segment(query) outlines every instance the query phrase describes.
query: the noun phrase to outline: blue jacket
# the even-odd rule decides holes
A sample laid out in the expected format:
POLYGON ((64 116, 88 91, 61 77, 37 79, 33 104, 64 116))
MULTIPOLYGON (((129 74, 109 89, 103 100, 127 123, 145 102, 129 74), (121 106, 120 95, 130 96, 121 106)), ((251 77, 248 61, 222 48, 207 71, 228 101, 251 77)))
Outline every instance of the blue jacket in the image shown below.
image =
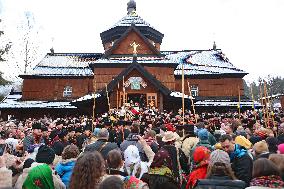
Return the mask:
POLYGON ((69 184, 71 179, 72 172, 75 165, 76 161, 75 159, 71 159, 67 160, 64 160, 56 165, 55 169, 58 174, 60 177, 63 183, 65 184, 66 188, 69 188, 69 184))

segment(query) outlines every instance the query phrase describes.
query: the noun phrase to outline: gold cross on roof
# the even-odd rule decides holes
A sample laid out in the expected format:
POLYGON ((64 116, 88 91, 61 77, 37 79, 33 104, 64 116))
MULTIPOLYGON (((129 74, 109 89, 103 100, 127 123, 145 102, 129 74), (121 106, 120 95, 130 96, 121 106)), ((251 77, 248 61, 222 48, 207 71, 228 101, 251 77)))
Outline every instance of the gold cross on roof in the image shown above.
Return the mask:
POLYGON ((137 47, 138 47, 141 45, 139 44, 134 41, 132 44, 129 45, 133 47, 133 54, 137 54, 138 50, 137 52, 137 47))

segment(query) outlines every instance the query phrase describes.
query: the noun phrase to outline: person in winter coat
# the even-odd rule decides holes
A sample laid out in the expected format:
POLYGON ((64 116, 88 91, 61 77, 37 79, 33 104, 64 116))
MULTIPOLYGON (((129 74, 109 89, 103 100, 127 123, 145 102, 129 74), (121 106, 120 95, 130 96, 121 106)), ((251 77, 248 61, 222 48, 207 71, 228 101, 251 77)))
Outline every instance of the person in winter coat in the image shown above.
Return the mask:
POLYGON ((154 159, 150 167, 149 172, 144 174, 142 178, 143 181, 147 183, 148 183, 149 187, 155 189, 155 188, 159 188, 163 183, 173 183, 177 185, 176 180, 173 173, 173 166, 171 158, 169 152, 162 147, 159 151, 155 154, 154 159))
POLYGON ((256 160, 253 165, 253 178, 250 183, 250 187, 247 187, 247 189, 256 189, 263 188, 261 189, 276 188, 282 188, 284 187, 284 183, 281 178, 280 175, 279 169, 277 167, 273 162, 265 158, 260 158, 256 160))
POLYGON ((227 152, 229 155, 232 168, 235 174, 238 179, 243 181, 247 183, 245 184, 248 186, 252 176, 251 177, 252 173, 253 161, 246 149, 246 148, 234 143, 233 138, 229 135, 222 135, 220 138, 220 142, 223 150, 227 152))
MULTIPOLYGON (((140 189, 149 189, 148 184, 139 179, 133 176, 128 176, 128 174, 123 170, 123 166, 124 162, 123 162, 121 153, 117 150, 112 150, 108 153, 107 158, 107 167, 106 171, 107 175, 106 179, 103 180, 101 186, 104 185, 105 181, 109 179, 108 178, 115 176, 117 179, 118 177, 120 181, 124 183, 124 186, 131 186, 132 181, 135 181, 135 188, 140 189)), ((134 187, 133 185, 132 189, 134 187)))
POLYGON ((173 174, 175 178, 176 181, 179 182, 181 181, 181 174, 183 173, 188 174, 189 170, 188 169, 188 160, 185 155, 182 149, 178 148, 175 146, 176 138, 175 134, 171 131, 167 131, 162 139, 162 140, 164 143, 164 144, 160 150, 162 149, 166 150, 169 154, 172 161, 173 167, 173 174))
POLYGON ((139 125, 137 124, 133 124, 131 130, 131 132, 126 139, 120 145, 120 149, 123 153, 127 148, 128 146, 133 145, 137 147, 142 161, 147 161, 147 158, 142 146, 138 141, 139 140, 138 137, 140 132, 139 125))
POLYGON ((193 153, 193 158, 192 160, 194 164, 192 172, 189 175, 188 181, 187 182, 186 189, 191 189, 195 187, 197 183, 198 179, 204 179, 206 176, 209 160, 210 155, 211 151, 207 148, 203 146, 200 146, 196 148, 193 153))
POLYGON ((199 142, 199 140, 194 133, 194 125, 192 124, 185 124, 183 128, 184 128, 185 134, 184 138, 181 140, 183 141, 182 144, 182 149, 187 158, 189 158, 191 149, 199 142))
POLYGON ((107 129, 105 128, 102 129, 100 129, 100 130, 97 137, 98 139, 97 141, 93 143, 86 146, 84 150, 84 152, 91 151, 97 151, 101 153, 105 160, 107 157, 108 152, 114 149, 119 149, 116 143, 112 142, 108 142, 109 137, 109 133, 107 129))
MULTIPOLYGON (((18 179, 16 183, 16 189, 21 189, 23 186, 24 188, 24 183, 29 176, 30 171, 34 168, 38 166, 45 165, 46 163, 50 168, 55 158, 55 152, 49 147, 45 145, 43 145, 38 149, 38 153, 36 155, 36 162, 32 163, 30 168, 24 169, 23 173, 18 179)), ((51 169, 51 172, 53 184, 55 189, 65 189, 66 187, 64 183, 62 182, 60 178, 55 171, 51 169)), ((27 188, 29 189, 30 184, 27 185, 27 188)), ((43 166, 44 169, 47 169, 46 166, 43 166)), ((49 173, 49 169, 45 171, 49 173)), ((33 173, 32 173, 33 176, 37 174, 33 173)), ((40 168, 38 168, 34 170, 38 170, 40 168)))
POLYGON ((55 169, 56 171, 67 188, 69 187, 69 185, 72 173, 74 167, 76 162, 76 158, 77 158, 79 154, 79 150, 78 147, 72 144, 65 147, 62 154, 62 161, 56 165, 55 169))
POLYGON ((206 179, 204 179, 198 180, 197 185, 195 189, 208 189, 206 188, 214 189, 218 188, 219 189, 243 189, 247 186, 246 185, 244 181, 237 180, 237 179, 233 172, 230 163, 230 161, 229 154, 222 150, 217 150, 213 151, 210 155, 209 165, 207 171, 206 179))

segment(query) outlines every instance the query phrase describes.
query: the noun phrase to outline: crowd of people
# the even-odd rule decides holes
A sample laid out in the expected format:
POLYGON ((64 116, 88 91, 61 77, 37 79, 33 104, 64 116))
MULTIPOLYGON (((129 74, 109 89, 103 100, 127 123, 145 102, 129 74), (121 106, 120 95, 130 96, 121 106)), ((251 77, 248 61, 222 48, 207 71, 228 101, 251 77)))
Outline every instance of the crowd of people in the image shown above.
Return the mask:
POLYGON ((31 189, 92 189, 156 189, 160 188, 167 189, 209 189, 266 188, 284 188, 284 111, 278 111, 269 118, 265 117, 261 111, 245 111, 240 114, 236 112, 218 113, 203 113, 194 115, 189 111, 175 113, 148 108, 132 112, 130 116, 119 114, 120 109, 101 115, 97 115, 94 119, 85 116, 56 118, 45 116, 41 118, 29 118, 24 120, 14 119, 0 121, 0 188, 31 189))

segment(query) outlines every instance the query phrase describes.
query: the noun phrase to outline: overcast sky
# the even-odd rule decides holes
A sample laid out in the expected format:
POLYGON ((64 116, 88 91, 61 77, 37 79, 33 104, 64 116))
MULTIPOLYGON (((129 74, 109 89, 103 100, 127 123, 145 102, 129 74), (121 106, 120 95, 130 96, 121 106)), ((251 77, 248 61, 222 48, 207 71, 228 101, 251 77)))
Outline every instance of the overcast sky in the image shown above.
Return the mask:
MULTIPOLYGON (((165 35, 161 46, 161 50, 181 50, 208 49, 212 48, 213 41, 216 41, 217 48, 221 48, 223 52, 235 66, 250 73, 245 79, 250 80, 255 79, 259 76, 276 75, 284 77, 284 25, 284 0, 136 0, 137 6, 137 13, 141 17, 155 28, 165 35)), ((38 37, 40 41, 39 54, 41 59, 53 45, 55 52, 103 52, 102 43, 100 39, 100 33, 106 30, 127 14, 127 0, 6 0, 0 0, 0 16, 3 20, 2 28, 4 26, 8 38, 17 46, 17 42, 19 37, 19 27, 22 23, 27 13, 33 20, 35 27, 39 32, 38 37)), ((8 62, 5 66, 0 64, 2 70, 7 71, 8 62)))

